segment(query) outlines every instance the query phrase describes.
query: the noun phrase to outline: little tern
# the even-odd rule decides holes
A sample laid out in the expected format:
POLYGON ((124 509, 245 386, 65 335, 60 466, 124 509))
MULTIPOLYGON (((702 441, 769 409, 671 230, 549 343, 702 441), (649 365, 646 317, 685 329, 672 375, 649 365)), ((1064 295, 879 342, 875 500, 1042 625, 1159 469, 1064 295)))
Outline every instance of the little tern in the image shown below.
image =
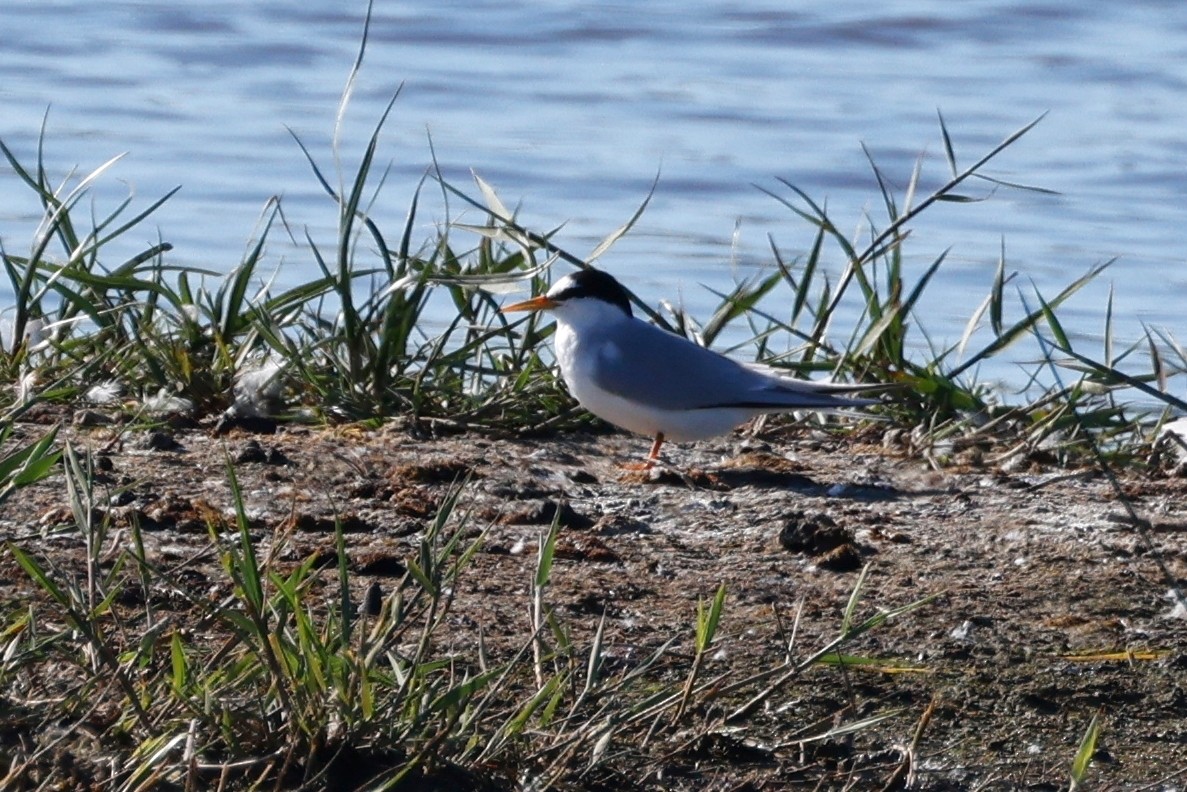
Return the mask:
POLYGON ((830 411, 879 403, 877 399, 855 398, 851 394, 887 389, 886 385, 851 385, 784 378, 757 370, 633 316, 628 292, 610 274, 590 268, 563 276, 543 295, 503 307, 502 312, 550 310, 556 318, 555 353, 563 378, 572 396, 590 412, 614 425, 655 439, 644 467, 656 464, 663 441, 688 442, 723 434, 759 415, 803 410, 830 411))

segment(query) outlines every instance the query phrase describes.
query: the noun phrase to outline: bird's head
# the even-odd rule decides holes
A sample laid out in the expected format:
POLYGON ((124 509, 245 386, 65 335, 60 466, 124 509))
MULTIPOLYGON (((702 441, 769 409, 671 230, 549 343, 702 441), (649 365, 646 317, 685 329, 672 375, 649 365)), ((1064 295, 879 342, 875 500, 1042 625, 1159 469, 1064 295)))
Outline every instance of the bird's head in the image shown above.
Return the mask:
POLYGON ((558 319, 572 322, 580 317, 600 317, 603 321, 613 318, 628 318, 632 316, 629 294, 623 286, 609 274, 599 270, 588 268, 567 275, 553 284, 546 294, 504 307, 502 312, 551 310, 556 314, 558 319))

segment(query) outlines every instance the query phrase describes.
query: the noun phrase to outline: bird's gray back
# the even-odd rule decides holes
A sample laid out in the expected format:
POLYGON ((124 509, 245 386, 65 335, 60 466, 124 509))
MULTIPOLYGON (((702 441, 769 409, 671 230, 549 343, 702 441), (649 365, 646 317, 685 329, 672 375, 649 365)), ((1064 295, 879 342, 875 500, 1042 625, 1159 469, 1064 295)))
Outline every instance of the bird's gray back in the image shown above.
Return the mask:
POLYGON ((862 400, 848 400, 830 393, 813 393, 813 383, 780 379, 760 372, 657 327, 633 318, 628 321, 598 329, 589 342, 597 347, 590 376, 599 387, 627 399, 663 409, 688 410, 718 407, 745 407, 774 410, 819 407, 844 407, 846 403, 863 404, 862 400))

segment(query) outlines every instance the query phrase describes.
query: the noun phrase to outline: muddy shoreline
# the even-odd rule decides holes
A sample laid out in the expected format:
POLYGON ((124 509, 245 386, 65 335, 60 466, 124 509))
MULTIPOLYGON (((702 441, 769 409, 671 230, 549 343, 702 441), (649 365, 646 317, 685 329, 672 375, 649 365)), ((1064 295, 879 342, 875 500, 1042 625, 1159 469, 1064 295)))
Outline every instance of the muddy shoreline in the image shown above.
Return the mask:
MULTIPOLYGON (((672 675, 690 654, 695 606, 724 584, 728 593, 718 645, 706 672, 736 678, 811 652, 834 636, 861 567, 870 566, 859 612, 866 615, 932 596, 931 603, 862 637, 846 652, 880 661, 867 669, 817 667, 793 681, 736 729, 683 752, 635 756, 623 745, 623 762, 641 762, 640 788, 702 789, 878 788, 910 781, 915 789, 1064 789, 1078 742, 1094 713, 1105 725, 1089 778, 1097 789, 1185 788, 1187 770, 1187 618, 1170 591, 1187 583, 1187 479, 1128 476, 1121 491, 1149 526, 1136 530, 1110 481, 1093 470, 960 468, 937 471, 881 445, 794 427, 754 437, 739 436, 665 451, 672 468, 649 475, 624 473, 618 464, 646 452, 646 441, 624 435, 569 435, 521 440, 464 434, 430 439, 391 424, 380 429, 287 427, 268 435, 200 428, 170 432, 171 443, 109 427, 72 429, 72 442, 96 452, 97 509, 117 527, 139 521, 150 558, 193 586, 213 586, 221 571, 209 548, 208 521, 233 514, 226 464, 232 461, 262 553, 283 535, 285 561, 334 552, 334 520, 344 525, 353 586, 389 588, 448 488, 464 480, 460 502, 486 537, 451 606, 457 654, 463 655, 480 629, 492 653, 511 651, 528 631, 528 591, 538 539, 557 515, 562 525, 548 600, 579 641, 588 641, 604 613, 607 658, 626 668, 674 637, 672 675), (888 712, 891 717, 844 737, 809 740, 837 725, 888 712)), ((0 519, 0 536, 65 565, 81 551, 77 532, 57 530, 71 514, 60 472, 10 498, 0 519)), ((5 551, 0 586, 5 609, 42 596, 5 551)), ((128 533, 115 530, 112 553, 128 533)))

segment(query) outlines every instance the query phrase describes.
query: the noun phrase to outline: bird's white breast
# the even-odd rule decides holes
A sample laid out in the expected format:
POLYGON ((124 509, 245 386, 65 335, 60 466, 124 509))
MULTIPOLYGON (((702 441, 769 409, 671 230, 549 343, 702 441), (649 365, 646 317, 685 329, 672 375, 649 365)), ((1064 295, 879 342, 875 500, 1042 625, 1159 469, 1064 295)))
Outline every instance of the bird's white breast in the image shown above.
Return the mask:
MULTIPOLYGON (((604 347, 605 338, 593 328, 580 322, 572 323, 559 316, 554 340, 556 353, 562 376, 575 399, 593 414, 619 427, 650 437, 662 432, 666 438, 676 442, 694 441, 726 433, 755 415, 759 411, 742 408, 720 408, 685 410, 663 409, 624 398, 598 384, 592 374, 599 354, 620 354, 617 349, 604 347)), ((662 369, 652 372, 649 376, 664 377, 662 369)))

